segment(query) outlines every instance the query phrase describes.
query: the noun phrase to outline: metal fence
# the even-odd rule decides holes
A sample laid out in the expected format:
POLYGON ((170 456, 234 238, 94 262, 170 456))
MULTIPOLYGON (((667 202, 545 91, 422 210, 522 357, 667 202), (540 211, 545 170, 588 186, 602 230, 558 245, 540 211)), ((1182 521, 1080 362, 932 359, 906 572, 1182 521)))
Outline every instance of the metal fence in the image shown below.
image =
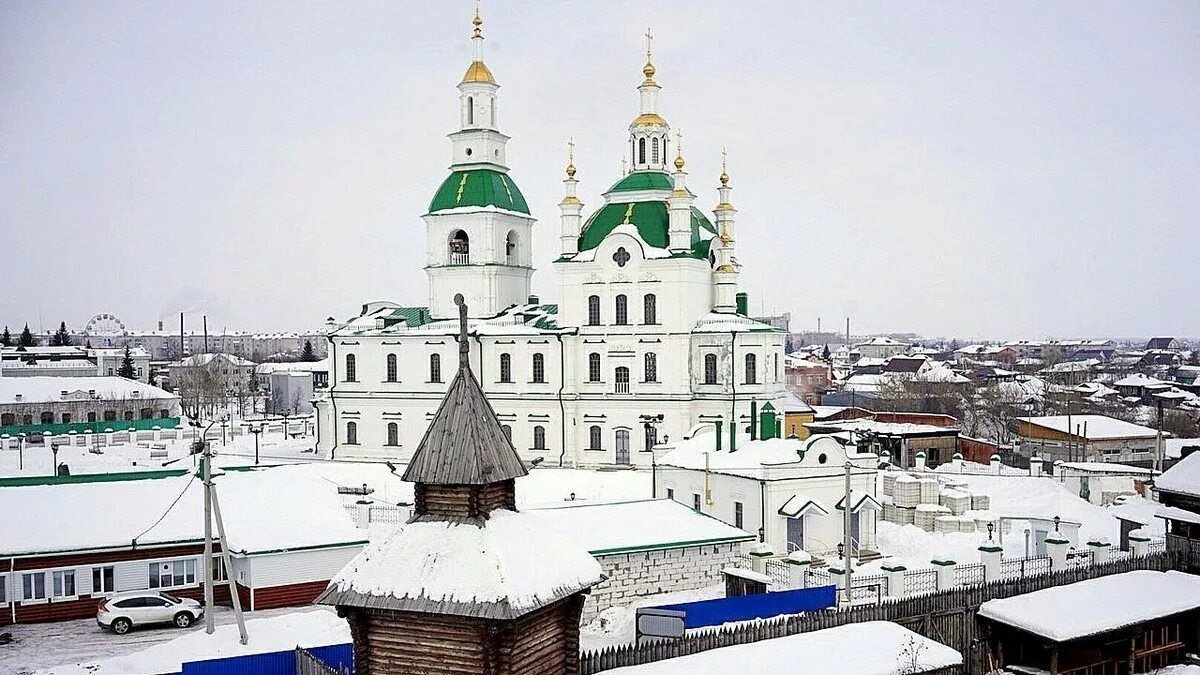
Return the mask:
POLYGON ((1050 559, 1048 555, 1031 558, 1005 559, 1001 561, 1001 576, 1007 578, 1011 577, 1022 578, 1030 576, 1048 574, 1051 570, 1050 559))
POLYGON ((985 566, 981 563, 961 565, 955 566, 955 586, 963 586, 981 584, 985 582, 985 566))
POLYGON ((830 575, 827 569, 810 569, 805 572, 806 587, 813 587, 830 585, 833 583, 830 575))
POLYGON ((336 667, 328 664, 310 650, 297 646, 294 653, 295 661, 295 675, 347 675, 352 673, 352 669, 346 666, 336 667))
POLYGON ((907 595, 935 592, 938 590, 938 578, 936 570, 928 569, 920 569, 916 570, 908 570, 904 572, 904 588, 907 595))
POLYGON ((399 507, 391 506, 373 506, 369 507, 368 514, 370 523, 403 524, 407 519, 407 510, 399 507))

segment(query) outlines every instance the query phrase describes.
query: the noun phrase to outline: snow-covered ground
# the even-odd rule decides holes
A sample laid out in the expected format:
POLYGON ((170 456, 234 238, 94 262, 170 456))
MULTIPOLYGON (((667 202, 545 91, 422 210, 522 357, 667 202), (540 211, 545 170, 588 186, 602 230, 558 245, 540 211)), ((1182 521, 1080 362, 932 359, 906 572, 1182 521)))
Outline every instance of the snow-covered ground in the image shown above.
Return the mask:
MULTIPOLYGON (((100 453, 93 453, 88 446, 61 446, 58 453, 58 464, 67 464, 73 474, 111 473, 163 469, 180 469, 194 467, 194 457, 190 455, 191 433, 190 428, 181 439, 120 444, 99 448, 100 453), (163 445, 168 456, 151 458, 150 453, 162 449, 153 449, 151 445, 163 445)), ((26 446, 22 452, 16 449, 0 450, 0 477, 23 476, 54 476, 54 458, 49 446, 26 446)), ((282 433, 263 433, 259 440, 259 456, 261 464, 274 464, 314 460, 315 437, 285 438, 282 433)), ((216 466, 232 467, 254 465, 254 437, 247 435, 228 439, 227 444, 217 440, 212 442, 216 466)))
MULTIPOLYGON (((203 621, 188 629, 181 630, 173 627, 147 627, 119 636, 99 628, 93 619, 50 623, 22 624, 3 627, 0 631, 13 634, 12 644, 0 645, 0 673, 7 675, 133 675, 139 673, 178 672, 181 660, 196 660, 234 654, 225 650, 240 648, 233 609, 217 606, 213 614, 218 629, 211 638, 205 634, 203 621), (166 662, 174 658, 173 666, 166 662)), ((336 632, 337 623, 345 624, 329 610, 310 607, 258 611, 247 615, 251 643, 247 646, 260 653, 295 647, 294 638, 300 644, 321 645, 349 641, 349 635, 336 632), (281 625, 295 632, 295 638, 287 637, 285 646, 277 647, 281 625), (293 616, 310 612, 321 612, 318 616, 296 620, 293 616)))
MULTIPOLYGON (((1079 544, 1098 538, 1106 538, 1115 544, 1119 540, 1120 528, 1117 514, 1148 523, 1146 530, 1153 536, 1163 536, 1163 521, 1153 516, 1158 503, 1136 496, 1126 497, 1120 506, 1101 507, 1084 500, 1053 478, 1006 475, 956 475, 955 479, 963 481, 970 490, 982 492, 990 497, 990 508, 986 513, 997 518, 1011 518, 1010 528, 1002 537, 1005 557, 1025 557, 1025 531, 1029 525, 1020 518, 1052 518, 1057 515, 1063 520, 1080 523, 1079 544)), ((901 525, 880 521, 877 527, 877 547, 888 558, 862 566, 862 572, 877 571, 883 562, 903 564, 911 569, 930 566, 932 556, 946 556, 961 564, 979 562, 978 547, 987 540, 987 532, 965 533, 946 533, 928 532, 914 525, 901 525)), ((994 534, 994 543, 1001 544, 999 531, 994 534)))

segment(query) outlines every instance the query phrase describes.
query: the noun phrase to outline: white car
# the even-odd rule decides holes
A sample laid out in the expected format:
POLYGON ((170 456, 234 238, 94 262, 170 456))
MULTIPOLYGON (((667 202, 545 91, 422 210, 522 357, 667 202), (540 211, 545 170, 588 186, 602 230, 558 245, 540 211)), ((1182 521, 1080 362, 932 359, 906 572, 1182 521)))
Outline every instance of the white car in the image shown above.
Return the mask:
POLYGON ((154 624, 171 624, 184 629, 204 616, 204 607, 196 600, 178 597, 158 591, 138 591, 119 593, 101 603, 98 608, 96 621, 103 628, 109 629, 118 634, 125 634, 134 626, 154 624))

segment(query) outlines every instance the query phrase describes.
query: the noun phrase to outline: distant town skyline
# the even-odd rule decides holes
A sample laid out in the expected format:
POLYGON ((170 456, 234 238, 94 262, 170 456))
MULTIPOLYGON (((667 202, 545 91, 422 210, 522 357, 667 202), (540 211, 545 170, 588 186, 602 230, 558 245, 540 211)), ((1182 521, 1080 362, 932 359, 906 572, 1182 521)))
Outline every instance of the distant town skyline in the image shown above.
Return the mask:
MULTIPOLYGON (((619 2, 596 4, 483 3, 489 64, 502 88, 501 129, 511 136, 509 163, 536 217, 534 292, 552 302, 565 144, 573 136, 586 214, 618 176, 628 122, 636 111, 646 25, 652 26, 664 114, 682 131, 690 185, 707 211, 715 202, 721 147, 727 147, 739 227, 738 254, 752 314, 792 313, 792 330, 841 330, 850 314, 852 333, 913 332, 928 336, 1014 338, 1200 335, 1200 318, 1189 301, 1200 285, 1200 194, 1200 47, 1200 8, 1191 3, 1013 3, 1002 6, 762 4, 734 14, 718 3, 619 2)), ((189 331, 208 313, 210 330, 307 331, 329 316, 345 319, 371 299, 426 305, 423 213, 451 158, 446 134, 456 125, 456 85, 468 60, 471 3, 320 5, 167 2, 151 5, 2 5, 0 16, 0 216, 5 251, 0 318, 10 329, 80 327, 96 312, 117 313, 131 329, 178 328, 178 312, 189 312, 189 331)))

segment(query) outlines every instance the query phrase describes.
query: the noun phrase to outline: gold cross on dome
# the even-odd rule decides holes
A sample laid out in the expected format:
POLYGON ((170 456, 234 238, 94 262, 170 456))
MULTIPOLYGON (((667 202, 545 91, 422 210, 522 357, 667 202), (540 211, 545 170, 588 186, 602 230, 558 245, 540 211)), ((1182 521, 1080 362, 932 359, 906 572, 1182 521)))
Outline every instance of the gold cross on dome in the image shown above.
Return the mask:
POLYGON ((647 42, 647 57, 648 61, 651 57, 652 51, 652 40, 653 38, 650 27, 648 27, 645 35, 647 42))

